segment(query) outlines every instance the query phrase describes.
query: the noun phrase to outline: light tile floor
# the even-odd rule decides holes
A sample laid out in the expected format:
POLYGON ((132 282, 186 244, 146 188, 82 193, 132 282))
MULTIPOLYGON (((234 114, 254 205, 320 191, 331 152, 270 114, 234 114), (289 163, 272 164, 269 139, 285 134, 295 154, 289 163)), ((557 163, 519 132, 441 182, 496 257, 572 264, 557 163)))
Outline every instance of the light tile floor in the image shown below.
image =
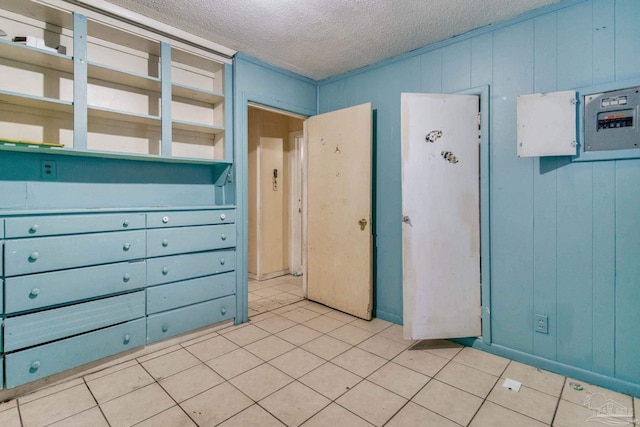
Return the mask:
POLYGON ((492 426, 607 426, 620 419, 598 417, 596 409, 615 406, 640 413, 640 400, 583 383, 578 391, 577 381, 447 341, 413 342, 403 340, 401 327, 379 319, 367 322, 302 299, 300 279, 288 276, 267 281, 250 283, 250 323, 214 331, 196 338, 187 337, 179 344, 0 404, 0 427, 77 426, 168 426, 331 426, 492 426), (523 387, 517 392, 502 387, 505 377, 520 381, 523 387))

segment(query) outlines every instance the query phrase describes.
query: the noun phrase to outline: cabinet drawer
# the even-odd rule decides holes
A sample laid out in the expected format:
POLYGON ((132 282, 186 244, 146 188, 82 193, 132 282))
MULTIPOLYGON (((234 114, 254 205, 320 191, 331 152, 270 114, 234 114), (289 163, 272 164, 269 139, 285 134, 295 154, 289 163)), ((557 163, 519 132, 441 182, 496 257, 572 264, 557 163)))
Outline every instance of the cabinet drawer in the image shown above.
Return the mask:
POLYGON ((20 316, 6 318, 4 328, 4 351, 11 351, 39 344, 109 326, 145 316, 145 294, 143 290, 133 293, 39 312, 20 316))
POLYGON ((147 278, 149 286, 200 277, 232 271, 235 269, 235 250, 224 250, 220 251, 215 251, 147 259, 147 278))
POLYGON ((235 295, 226 297, 193 305, 162 313, 152 315, 147 317, 147 342, 154 342, 189 331, 230 319, 235 317, 235 295))
POLYGON ((151 314, 169 310, 229 295, 235 294, 235 272, 205 277, 164 285, 147 288, 147 314, 151 314))
POLYGON ((6 386, 10 388, 48 376, 65 370, 144 345, 145 341, 145 318, 137 320, 55 342, 6 355, 5 361, 6 377, 6 386))
POLYGON ((82 266, 87 266, 136 259, 145 258, 145 230, 137 230, 136 231, 101 233, 13 240, 5 241, 6 276, 49 271, 82 266))
POLYGON ((172 227, 198 225, 209 225, 231 223, 235 222, 235 209, 220 209, 216 210, 186 211, 162 212, 147 213, 147 228, 172 227))
POLYGON ((84 233, 114 231, 136 229, 141 229, 145 227, 145 218, 144 214, 138 213, 71 215, 41 216, 35 216, 8 218, 6 220, 6 234, 7 238, 72 234, 80 234, 84 233))
POLYGON ((235 247, 236 241, 235 224, 228 224, 224 225, 218 225, 157 229, 147 231, 147 257, 160 256, 191 252, 197 252, 209 250, 235 247))
POLYGON ((24 311, 112 294, 124 292, 144 287, 146 283, 146 266, 144 261, 136 261, 59 271, 7 278, 5 282, 5 313, 12 313, 24 311))
POLYGON ((0 219, 0 239, 4 238, 4 236, 5 230, 4 232, 5 227, 4 223, 4 219, 0 219))

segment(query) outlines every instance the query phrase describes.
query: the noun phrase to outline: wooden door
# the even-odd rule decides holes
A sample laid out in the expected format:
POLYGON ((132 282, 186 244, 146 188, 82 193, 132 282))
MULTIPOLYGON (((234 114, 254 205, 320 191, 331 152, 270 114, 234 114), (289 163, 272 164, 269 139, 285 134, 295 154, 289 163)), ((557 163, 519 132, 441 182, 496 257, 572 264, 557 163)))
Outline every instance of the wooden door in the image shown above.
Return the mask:
POLYGON ((371 210, 372 181, 371 170, 372 146, 372 104, 364 104, 308 118, 306 122, 307 147, 306 156, 306 271, 304 275, 308 299, 364 319, 370 319, 372 311, 372 243, 371 210))
POLYGON ((427 339, 480 336, 481 332, 480 294, 479 131, 478 126, 479 96, 403 93, 401 114, 402 122, 403 291, 404 336, 411 339, 427 339))

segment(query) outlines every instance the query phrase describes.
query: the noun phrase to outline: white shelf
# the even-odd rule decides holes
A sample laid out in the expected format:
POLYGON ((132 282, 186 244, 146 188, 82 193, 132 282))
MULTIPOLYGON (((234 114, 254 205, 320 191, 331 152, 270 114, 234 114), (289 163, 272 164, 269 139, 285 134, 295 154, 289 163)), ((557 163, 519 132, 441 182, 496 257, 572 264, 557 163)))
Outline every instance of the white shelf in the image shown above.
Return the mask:
POLYGON ((73 61, 70 56, 59 54, 55 52, 51 52, 29 46, 0 39, 0 46, 1 56, 4 58, 24 63, 69 73, 73 73, 73 61))
POLYGON ((152 77, 134 73, 97 63, 89 62, 88 65, 88 75, 89 79, 95 79, 128 86, 135 88, 140 88, 160 93, 161 83, 159 78, 152 77))
POLYGON ((73 113, 73 107, 72 102, 51 98, 42 97, 6 91, 0 91, 0 104, 10 104, 39 109, 48 110, 52 110, 67 113, 73 113))
POLYGON ((210 135, 215 135, 219 134, 224 133, 224 128, 222 127, 203 124, 183 121, 175 120, 172 123, 174 129, 180 130, 200 133, 210 135))
POLYGON ((111 120, 121 121, 143 125, 160 126, 161 122, 161 118, 157 116, 153 116, 133 113, 94 106, 88 106, 88 113, 89 117, 93 117, 111 120))
POLYGON ((203 90, 193 87, 176 83, 172 83, 172 94, 173 96, 205 103, 216 104, 224 101, 224 95, 220 93, 209 91, 203 90))

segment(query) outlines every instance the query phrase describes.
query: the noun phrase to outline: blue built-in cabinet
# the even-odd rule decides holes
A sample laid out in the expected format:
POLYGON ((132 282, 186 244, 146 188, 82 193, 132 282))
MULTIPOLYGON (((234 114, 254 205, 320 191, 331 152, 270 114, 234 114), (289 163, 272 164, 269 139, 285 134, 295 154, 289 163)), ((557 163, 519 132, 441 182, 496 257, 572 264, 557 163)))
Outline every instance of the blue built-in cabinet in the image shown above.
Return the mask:
POLYGON ((465 341, 486 350, 635 395, 640 395, 640 343, 636 332, 640 323, 640 226, 640 152, 617 161, 615 155, 601 156, 601 162, 569 157, 518 158, 516 154, 516 100, 518 95, 553 91, 576 90, 578 95, 639 85, 640 79, 640 2, 633 0, 566 0, 500 24, 493 25, 342 76, 319 82, 319 113, 372 101, 376 113, 374 161, 376 165, 375 190, 376 245, 374 307, 376 316, 402 323, 402 289, 400 101, 401 92, 453 93, 489 86, 489 152, 487 178, 481 184, 487 196, 481 201, 488 214, 480 218, 489 231, 481 237, 487 245, 490 271, 483 273, 483 309, 490 333, 481 339, 465 341), (535 333, 534 314, 548 316, 549 334, 535 333))
POLYGON ((199 328, 235 318, 236 309, 235 286, 235 209, 231 207, 204 208, 140 210, 125 212, 103 210, 89 214, 83 210, 74 211, 22 212, 4 213, 3 289, 4 300, 3 309, 2 349, 4 385, 11 388, 99 359, 199 328))

